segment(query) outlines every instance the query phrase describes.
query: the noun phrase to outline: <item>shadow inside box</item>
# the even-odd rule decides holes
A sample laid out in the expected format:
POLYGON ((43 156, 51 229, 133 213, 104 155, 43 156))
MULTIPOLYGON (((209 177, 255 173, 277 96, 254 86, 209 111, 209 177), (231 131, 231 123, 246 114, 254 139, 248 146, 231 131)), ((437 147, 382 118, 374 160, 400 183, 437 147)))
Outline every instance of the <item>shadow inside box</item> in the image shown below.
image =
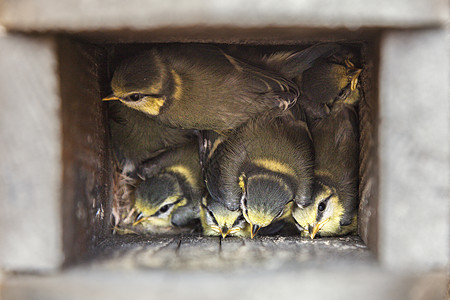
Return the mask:
POLYGON ((345 264, 371 264, 375 262, 374 256, 358 235, 353 236, 310 239, 291 235, 257 236, 253 239, 248 238, 230 237, 223 238, 219 237, 203 236, 199 234, 184 234, 175 236, 163 235, 158 236, 142 235, 116 235, 102 242, 94 250, 92 263, 98 267, 121 269, 206 269, 231 270, 265 268, 287 268, 310 267, 317 268, 345 264))

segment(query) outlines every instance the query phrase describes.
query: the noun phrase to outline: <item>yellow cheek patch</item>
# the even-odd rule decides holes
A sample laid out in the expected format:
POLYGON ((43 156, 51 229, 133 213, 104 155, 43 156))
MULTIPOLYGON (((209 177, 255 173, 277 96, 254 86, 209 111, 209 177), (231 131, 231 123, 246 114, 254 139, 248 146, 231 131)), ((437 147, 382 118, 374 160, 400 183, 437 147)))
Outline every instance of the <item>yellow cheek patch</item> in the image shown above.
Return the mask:
POLYGON ((188 204, 188 200, 185 198, 183 198, 180 202, 175 205, 175 209, 179 207, 184 206, 188 204))
MULTIPOLYGON (((186 205, 188 201, 184 198, 173 207, 171 213, 163 216, 165 217, 153 216, 154 212, 155 214, 162 206, 173 203, 175 198, 175 202, 179 198, 174 196, 175 197, 170 197, 165 200, 163 204, 156 208, 150 210, 145 208, 145 206, 143 210, 140 210, 144 216, 141 220, 137 221, 133 224, 134 226, 140 223, 144 226, 148 225, 151 226, 163 227, 164 226, 172 226, 171 221, 172 216, 175 211, 178 207, 186 205)), ((135 205, 139 210, 138 206, 143 206, 141 205, 135 205)), ((135 203, 138 204, 138 202, 135 203)))
POLYGON ((317 208, 315 205, 311 205, 305 208, 300 208, 296 205, 295 205, 293 210, 292 215, 296 222, 304 228, 302 229, 308 230, 309 225, 315 223, 317 215, 317 208))
MULTIPOLYGON (((321 227, 319 231, 322 236, 333 236, 341 234, 341 229, 340 222, 344 213, 344 208, 340 202, 339 204, 339 200, 337 196, 332 196, 328 202, 327 206, 327 210, 331 210, 331 213, 324 215, 322 219, 317 223, 321 224, 321 227), (323 224, 322 223, 325 219, 329 220, 322 225, 323 224)), ((319 198, 322 199, 324 198, 319 198)))
MULTIPOLYGON (((329 197, 333 192, 331 188, 325 185, 321 185, 321 191, 315 195, 314 204, 302 209, 295 205, 293 211, 292 215, 296 222, 300 225, 307 231, 310 225, 316 224, 317 220, 317 209, 320 202, 325 199, 329 197)), ((330 198, 328 205, 332 205, 330 198)))
POLYGON ((286 164, 273 160, 267 159, 255 159, 252 163, 257 166, 268 170, 273 172, 285 174, 285 175, 296 176, 296 175, 295 171, 286 164))
POLYGON ((139 104, 132 108, 134 108, 140 110, 150 115, 154 116, 159 114, 160 112, 161 107, 163 106, 165 102, 165 98, 161 98, 145 97, 139 104))
POLYGON ((159 115, 161 107, 163 106, 165 102, 165 98, 161 97, 162 98, 148 97, 149 96, 145 97, 141 100, 137 102, 123 101, 125 100, 120 99, 120 101, 129 107, 143 112, 153 116, 159 115))
POLYGON ((143 217, 149 217, 156 213, 162 206, 176 202, 179 198, 178 194, 173 196, 171 196, 164 200, 164 201, 161 205, 154 207, 156 206, 149 206, 149 203, 146 201, 141 200, 143 199, 136 199, 135 208, 145 216, 143 217))
MULTIPOLYGON (((340 221, 344 212, 344 210, 341 204, 337 203, 337 197, 335 197, 336 201, 336 202, 329 203, 328 205, 333 205, 333 212, 331 216, 329 217, 329 221, 325 223, 319 231, 320 232, 322 236, 334 236, 340 234, 340 221)), ((329 200, 331 201, 335 200, 333 199, 334 200, 329 200)))

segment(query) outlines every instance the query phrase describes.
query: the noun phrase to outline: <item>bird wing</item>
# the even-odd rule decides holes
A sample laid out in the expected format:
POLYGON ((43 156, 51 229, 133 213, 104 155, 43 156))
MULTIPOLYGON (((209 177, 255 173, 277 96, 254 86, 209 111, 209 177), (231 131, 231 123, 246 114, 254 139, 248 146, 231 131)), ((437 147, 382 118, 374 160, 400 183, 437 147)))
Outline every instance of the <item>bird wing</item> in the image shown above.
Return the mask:
POLYGON ((222 66, 230 66, 235 72, 243 74, 241 75, 242 84, 244 84, 251 89, 253 93, 263 95, 270 95, 269 99, 273 102, 273 107, 289 107, 295 103, 299 95, 299 90, 296 84, 279 73, 279 72, 259 67, 228 54, 221 49, 211 46, 198 46, 199 54, 201 50, 202 57, 222 66))
POLYGON ((277 52, 263 58, 264 63, 272 70, 275 70, 287 78, 292 79, 302 74, 305 70, 309 69, 318 58, 327 57, 341 50, 343 47, 335 43, 319 43, 302 50, 291 52, 277 52))
POLYGON ((294 105, 300 93, 297 85, 292 81, 284 77, 279 73, 265 69, 260 68, 235 59, 236 63, 240 66, 245 77, 247 86, 252 87, 255 93, 264 96, 268 96, 272 103, 273 107, 281 107, 285 109, 294 105))

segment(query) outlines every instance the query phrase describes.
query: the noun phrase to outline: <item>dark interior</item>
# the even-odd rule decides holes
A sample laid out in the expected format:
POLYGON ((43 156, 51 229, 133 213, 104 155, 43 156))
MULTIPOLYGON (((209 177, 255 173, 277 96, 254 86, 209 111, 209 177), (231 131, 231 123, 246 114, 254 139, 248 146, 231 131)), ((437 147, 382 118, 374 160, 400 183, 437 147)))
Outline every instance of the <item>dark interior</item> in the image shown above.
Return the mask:
MULTIPOLYGON (((359 187, 360 205, 358 230, 360 239, 352 237, 334 238, 334 243, 366 245, 371 251, 376 253, 377 245, 377 221, 376 210, 378 201, 377 140, 378 97, 377 86, 379 51, 379 32, 369 29, 353 31, 347 29, 321 30, 294 28, 258 28, 242 30, 238 28, 225 28, 207 29, 198 27, 178 29, 169 28, 148 32, 119 31, 115 32, 86 32, 73 35, 61 35, 58 39, 60 90, 62 101, 61 117, 63 121, 63 157, 64 163, 63 190, 64 248, 66 256, 66 265, 108 253, 115 249, 128 249, 143 244, 157 244, 167 241, 167 237, 135 236, 121 236, 113 235, 111 216, 114 166, 113 157, 110 149, 106 105, 100 100, 110 93, 109 81, 115 66, 120 59, 137 51, 149 47, 154 43, 200 43, 214 43, 222 47, 238 47, 268 52, 276 50, 298 49, 322 41, 340 41, 360 50, 363 69, 360 79, 363 89, 363 97, 359 105, 360 139, 360 183, 359 187)), ((220 250, 222 243, 217 236, 203 239, 200 243, 213 244, 218 242, 220 250)), ((179 243, 185 240, 189 243, 196 243, 196 236, 192 237, 182 236, 179 243)), ((317 239, 311 251, 317 251, 324 242, 317 239)), ((262 241, 276 241, 279 237, 263 237, 262 241)), ((302 238, 293 236, 286 238, 293 243, 302 238)), ((228 244, 241 243, 238 239, 227 239, 228 244)), ((176 247, 178 242, 171 241, 176 247)))

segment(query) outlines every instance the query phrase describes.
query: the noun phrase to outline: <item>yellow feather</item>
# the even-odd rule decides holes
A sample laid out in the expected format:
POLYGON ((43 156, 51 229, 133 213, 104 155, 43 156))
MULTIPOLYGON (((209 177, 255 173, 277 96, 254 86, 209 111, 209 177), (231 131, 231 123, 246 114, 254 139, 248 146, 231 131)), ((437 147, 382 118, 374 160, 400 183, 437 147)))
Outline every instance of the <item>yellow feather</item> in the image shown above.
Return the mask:
POLYGON ((211 148, 210 152, 208 156, 208 159, 210 159, 219 145, 223 142, 223 138, 222 137, 218 137, 214 142, 211 148))
POLYGON ((243 172, 239 177, 239 185, 243 193, 245 193, 245 180, 244 182, 245 175, 243 172))
POLYGON ((197 186, 197 180, 195 176, 193 176, 193 175, 190 169, 189 170, 186 166, 180 165, 174 165, 167 168, 165 169, 168 171, 169 171, 180 174, 191 186, 197 186))
POLYGON ((175 70, 171 70, 172 76, 173 74, 174 84, 175 88, 172 97, 177 100, 180 100, 182 96, 182 85, 183 83, 181 77, 175 70))
POLYGON ((273 160, 269 159, 255 159, 252 163, 259 167, 264 168, 273 172, 285 174, 285 175, 296 176, 296 175, 295 171, 286 164, 273 160))

